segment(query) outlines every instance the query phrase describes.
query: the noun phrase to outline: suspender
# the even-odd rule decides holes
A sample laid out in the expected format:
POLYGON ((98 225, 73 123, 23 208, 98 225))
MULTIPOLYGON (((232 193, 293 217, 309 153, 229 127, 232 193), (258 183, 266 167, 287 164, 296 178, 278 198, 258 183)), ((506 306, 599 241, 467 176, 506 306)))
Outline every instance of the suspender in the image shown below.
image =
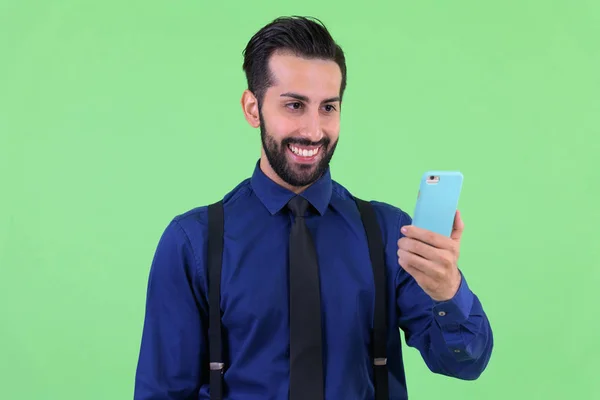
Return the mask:
POLYGON ((356 201, 366 233, 375 283, 375 298, 373 344, 374 380, 375 392, 375 400, 389 400, 387 358, 386 346, 387 342, 387 299, 386 286, 385 250, 379 226, 374 209, 370 203, 364 200, 356 199, 356 201))
MULTIPOLYGON (((389 400, 388 375, 386 349, 387 337, 387 313, 386 272, 384 256, 384 246, 375 212, 371 204, 367 201, 355 198, 367 238, 375 285, 375 298, 373 344, 373 361, 375 389, 375 400, 389 400)), ((222 200, 208 205, 209 235, 208 239, 209 297, 209 326, 210 392, 211 400, 223 400, 223 384, 222 377, 224 370, 221 337, 220 289, 223 246, 224 216, 222 200)))
POLYGON ((209 276, 208 280, 209 292, 209 333, 210 381, 210 392, 211 400, 222 400, 223 385, 222 382, 222 375, 224 371, 224 362, 222 353, 221 336, 220 288, 221 284, 221 273, 223 246, 224 216, 222 200, 213 204, 209 205, 208 210, 209 228, 208 245, 208 260, 209 276))

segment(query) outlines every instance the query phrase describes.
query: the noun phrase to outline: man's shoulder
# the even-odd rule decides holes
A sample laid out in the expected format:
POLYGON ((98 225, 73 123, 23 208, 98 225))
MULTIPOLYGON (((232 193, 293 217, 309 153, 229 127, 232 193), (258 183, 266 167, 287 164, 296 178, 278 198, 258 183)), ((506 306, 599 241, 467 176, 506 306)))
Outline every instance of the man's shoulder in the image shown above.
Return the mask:
POLYGON ((206 236, 208 231, 209 207, 212 203, 222 202, 224 209, 236 203, 237 201, 250 193, 249 179, 245 179, 223 196, 216 197, 213 201, 190 208, 174 215, 170 224, 170 226, 176 225, 180 229, 194 242, 196 242, 206 236))
POLYGON ((347 202, 353 202, 358 198, 371 204, 377 215, 380 223, 384 223, 386 225, 394 224, 406 225, 412 222, 410 215, 402 208, 385 201, 363 197, 358 197, 338 182, 334 181, 333 184, 333 192, 338 201, 347 202))

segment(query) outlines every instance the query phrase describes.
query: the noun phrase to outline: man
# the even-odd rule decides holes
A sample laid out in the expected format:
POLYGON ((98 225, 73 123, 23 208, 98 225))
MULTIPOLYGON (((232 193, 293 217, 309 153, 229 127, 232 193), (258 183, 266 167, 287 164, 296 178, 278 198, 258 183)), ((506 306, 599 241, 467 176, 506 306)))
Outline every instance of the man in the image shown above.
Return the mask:
POLYGON ((319 399, 352 400, 381 398, 383 392, 388 399, 408 399, 398 327, 404 332, 407 344, 419 350, 430 371, 465 380, 477 379, 486 367, 494 345, 490 324, 476 295, 471 291, 457 265, 463 224, 457 211, 452 237, 445 237, 411 226, 411 218, 402 210, 381 202, 371 201, 385 254, 381 264, 371 257, 369 244, 356 198, 330 176, 329 164, 338 142, 342 101, 346 82, 345 55, 319 20, 295 17, 277 19, 260 30, 247 45, 243 67, 249 84, 240 101, 247 122, 261 131, 262 153, 251 177, 242 182, 222 199, 224 235, 210 243, 223 243, 217 320, 221 320, 221 335, 209 342, 209 267, 209 207, 202 206, 175 217, 160 239, 150 272, 145 320, 135 383, 135 400, 210 399, 209 375, 216 371, 224 399, 248 400, 319 399), (373 321, 384 309, 376 300, 376 293, 388 293, 384 299, 387 327, 384 333, 384 357, 373 356, 373 321), (373 270, 382 264, 385 274, 385 287, 375 287, 373 270), (209 347, 219 345, 224 359, 209 359, 209 347), (383 378, 374 369, 386 371, 383 378))

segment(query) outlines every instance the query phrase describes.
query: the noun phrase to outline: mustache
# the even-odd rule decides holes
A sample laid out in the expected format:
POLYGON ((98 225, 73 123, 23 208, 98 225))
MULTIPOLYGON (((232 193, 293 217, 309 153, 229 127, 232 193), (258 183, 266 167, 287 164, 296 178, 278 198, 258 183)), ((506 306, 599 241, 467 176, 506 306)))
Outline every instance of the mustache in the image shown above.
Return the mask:
POLYGON ((290 145, 309 146, 314 146, 316 147, 321 146, 326 147, 330 144, 330 139, 326 138, 324 138, 317 142, 310 141, 309 139, 303 138, 287 138, 283 140, 282 139, 281 145, 284 146, 290 145))

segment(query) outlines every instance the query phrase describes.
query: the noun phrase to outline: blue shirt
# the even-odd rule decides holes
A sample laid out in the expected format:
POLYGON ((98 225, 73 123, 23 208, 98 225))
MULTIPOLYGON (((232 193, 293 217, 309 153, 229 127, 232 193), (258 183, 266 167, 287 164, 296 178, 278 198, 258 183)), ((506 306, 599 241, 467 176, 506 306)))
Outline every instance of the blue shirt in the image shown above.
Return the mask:
MULTIPOLYGON (((224 197, 225 224, 221 303, 226 366, 224 377, 225 399, 246 400, 287 400, 289 364, 288 265, 287 261, 289 233, 293 218, 284 206, 295 194, 267 178, 257 164, 254 173, 224 197)), ((148 285, 144 326, 135 382, 135 400, 209 399, 207 329, 208 325, 207 254, 207 206, 201 206, 174 217, 162 234, 152 262, 148 285)), ((327 399, 362 400, 373 399, 370 330, 373 324, 374 292, 373 275, 364 228, 351 193, 332 179, 329 171, 302 194, 318 211, 305 220, 313 236, 319 259, 323 319, 325 387, 327 399)), ((397 247, 401 226, 411 224, 410 216, 400 209, 382 202, 372 201, 380 224, 386 249, 389 312, 388 359, 390 399, 407 399, 407 394, 399 328, 404 332, 407 344, 419 350, 427 366, 433 372, 466 380, 476 379, 484 370, 492 353, 493 339, 489 322, 476 295, 470 290, 464 277, 455 298, 445 302, 435 303, 398 264, 397 247)))

